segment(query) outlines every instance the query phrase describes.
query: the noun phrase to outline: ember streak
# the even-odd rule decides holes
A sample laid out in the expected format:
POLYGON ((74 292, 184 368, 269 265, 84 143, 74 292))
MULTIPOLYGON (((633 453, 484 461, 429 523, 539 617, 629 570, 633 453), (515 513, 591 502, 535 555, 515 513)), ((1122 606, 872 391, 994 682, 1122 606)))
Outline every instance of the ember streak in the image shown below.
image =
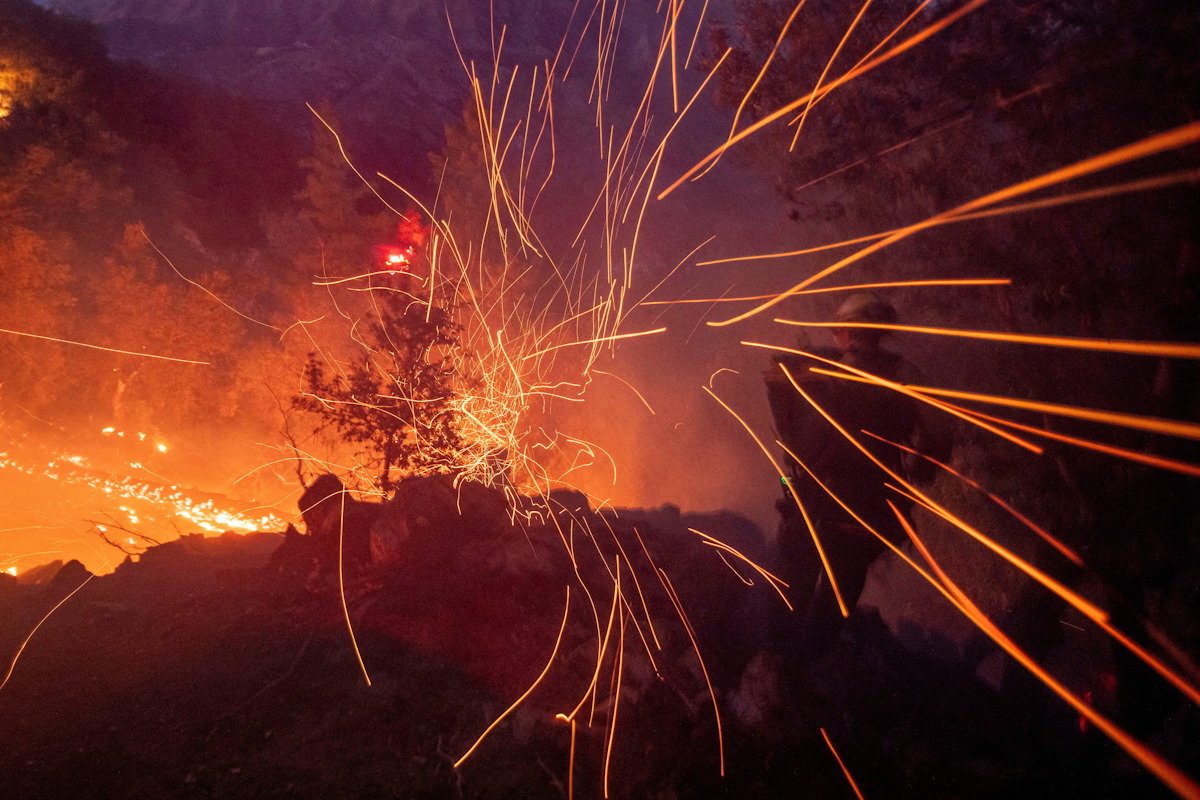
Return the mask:
MULTIPOLYGON (((574 646, 568 703, 540 716, 556 721, 570 748, 567 795, 574 796, 577 748, 590 747, 599 791, 611 795, 629 707, 622 698, 635 670, 658 678, 664 639, 684 644, 704 693, 686 701, 709 717, 715 773, 726 775, 724 697, 683 598, 634 525, 624 529, 588 506, 606 507, 631 453, 569 425, 574 407, 603 418, 635 450, 654 449, 612 408, 595 409, 595 389, 609 377, 630 390, 629 406, 655 414, 654 396, 679 394, 654 367, 644 387, 617 355, 639 347, 656 366, 672 360, 683 318, 732 349, 800 357, 820 379, 893 392, 954 419, 981 462, 996 452, 1054 468, 1084 498, 1063 452, 1102 453, 1111 475, 1137 464, 1188 480, 1200 474, 1190 455, 1174 458, 1175 441, 1200 439, 1200 429, 1174 412, 1113 411, 1075 403, 1080 395, 1026 399, 1010 387, 1062 388, 1024 373, 999 377, 1003 390, 950 388, 981 374, 980 361, 1020 365, 1020 358, 996 353, 1032 348, 1082 360, 1098 354, 1170 364, 1200 360, 1200 345, 1145 333, 1018 333, 1010 294, 1024 289, 1015 277, 856 276, 838 287, 821 286, 826 279, 891 254, 952 228, 1009 224, 1014 217, 1191 185, 1200 172, 1160 170, 1163 159, 1194 159, 1200 123, 1165 124, 1132 140, 1105 144, 1021 176, 997 176, 943 207, 875 228, 880 233, 811 246, 814 226, 794 248, 765 255, 749 241, 741 258, 684 255, 651 286, 642 267, 651 241, 672 239, 652 225, 651 201, 675 202, 723 158, 781 127, 795 147, 802 123, 921 46, 986 10, 987 0, 923 4, 850 60, 842 48, 870 30, 869 2, 847 24, 801 94, 755 93, 777 57, 787 56, 783 31, 761 64, 737 66, 755 76, 735 105, 758 110, 706 145, 709 155, 676 170, 665 156, 692 110, 730 63, 732 48, 714 55, 703 78, 687 72, 708 6, 677 0, 660 8, 661 28, 649 33, 650 72, 633 110, 608 103, 625 66, 619 41, 624 5, 597 3, 586 23, 573 17, 553 59, 509 66, 504 25, 496 22, 490 63, 463 62, 478 160, 474 185, 482 214, 456 214, 388 179, 382 185, 359 174, 333 123, 314 111, 355 173, 407 225, 426 224, 419 245, 376 245, 373 266, 323 275, 314 283, 337 313, 288 325, 282 338, 308 342, 331 379, 310 380, 297 406, 314 415, 339 406, 414 421, 423 407, 453 421, 453 438, 439 438, 434 425, 400 424, 392 440, 417 456, 399 466, 385 455, 381 473, 354 436, 289 451, 305 475, 335 472, 360 494, 386 496, 396 483, 390 471, 445 478, 463 498, 472 482, 506 497, 510 527, 539 528, 575 573, 561 595, 561 625, 541 632, 545 661, 529 664, 529 687, 450 759, 457 770, 559 665, 574 622, 590 639, 574 646), (827 319, 828 298, 867 287, 896 291, 995 292, 1007 330, 827 319), (900 383, 819 355, 806 338, 831 327, 931 338, 954 354, 931 386, 900 383), (553 115, 579 52, 595 53, 589 101, 596 117, 594 184, 561 169, 553 115), (403 371, 396 309, 427 324, 439 314, 456 333, 426 341, 413 360, 420 369, 441 369, 451 390, 439 395, 403 371), (1075 436, 951 403, 945 398, 1106 426, 1104 435, 1075 436), (590 205, 566 236, 542 220, 547 203, 568 194, 590 205), (740 261, 730 291, 710 293, 704 279, 740 261), (1130 431, 1165 437, 1167 445, 1125 446, 1130 431), (371 375, 369 392, 333 391, 365 372, 371 375), (670 295, 683 280, 705 298, 644 299, 670 295), (683 314, 700 302, 717 308, 697 321, 683 314), (1126 170, 1154 173, 1129 182, 1126 170), (1074 181, 1105 184, 1080 191, 1074 181)), ((1103 709, 1041 662, 1046 658, 1000 626, 981 594, 994 588, 963 580, 929 534, 940 529, 973 547, 971 565, 987 559, 1016 576, 993 592, 1028 586, 1085 623, 1119 654, 1157 672, 1190 704, 1200 699, 1187 655, 1157 628, 1146 607, 1119 608, 1117 593, 1079 589, 1086 577, 1104 581, 1102 559, 1006 501, 1022 476, 1005 474, 1010 490, 993 492, 985 470, 938 462, 941 492, 917 487, 871 452, 866 442, 920 451, 842 423, 847 408, 824 407, 803 388, 805 376, 779 364, 791 388, 828 427, 879 468, 878 487, 907 538, 902 546, 886 539, 812 472, 815 483, 852 519, 891 548, 893 562, 928 584, 985 642, 1079 714, 1080 732, 1099 731, 1171 791, 1200 799, 1200 784, 1103 709), (1065 582, 990 529, 1013 522, 1084 574, 1065 582), (1010 517, 998 523, 972 493, 984 495, 1010 517), (911 518, 891 502, 902 499, 920 511, 911 518), (1134 638, 1155 639, 1166 658, 1134 638)), ((0 469, 15 486, 74 492, 105 505, 106 521, 91 521, 100 538, 139 550, 165 527, 214 532, 282 529, 287 516, 186 490, 151 471, 152 459, 173 449, 153 436, 105 428, 100 435, 144 444, 150 458, 124 462, 119 478, 78 453, 0 455, 0 469)), ((853 615, 803 499, 787 475, 808 456, 788 448, 726 394, 761 398, 760 371, 713 363, 708 385, 686 387, 729 413, 723 438, 747 434, 783 483, 787 512, 802 516, 844 618, 853 615)), ((746 583, 764 583, 789 610, 802 592, 728 544, 694 528, 695 543, 746 583)), ((359 650, 343 562, 335 570, 342 613, 366 684, 372 683, 370 659, 359 650)), ((719 483, 737 470, 715 458, 704 464, 673 465, 697 483, 719 483)), ((830 735, 819 729, 856 795, 858 782, 830 735)), ((72 513, 54 510, 28 525, 54 528, 72 513)), ((35 554, 10 553, 0 563, 16 574, 35 554)), ((1058 303, 1075 289, 1066 284, 1037 302, 1058 303)), ((58 551, 52 541, 36 557, 58 551)))

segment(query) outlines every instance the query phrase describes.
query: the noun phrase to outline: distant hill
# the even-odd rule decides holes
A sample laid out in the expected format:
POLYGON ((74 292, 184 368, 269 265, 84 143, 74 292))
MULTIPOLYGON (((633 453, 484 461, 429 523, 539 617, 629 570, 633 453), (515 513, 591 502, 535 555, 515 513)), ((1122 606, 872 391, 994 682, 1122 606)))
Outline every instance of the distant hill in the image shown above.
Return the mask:
POLYGON ((104 237, 116 237, 126 222, 144 222, 159 230, 185 219, 207 246, 243 248, 261 239, 258 228, 263 210, 290 201, 300 182, 300 150, 292 137, 260 113, 253 103, 236 98, 223 89, 180 75, 166 75, 142 64, 110 60, 100 32, 92 25, 48 11, 27 0, 8 0, 0 5, 0 60, 20 65, 24 78, 13 91, 8 112, 0 124, 0 180, 16 185, 32 147, 54 153, 54 163, 69 164, 73 175, 86 174, 97 181, 102 198, 87 204, 91 219, 77 213, 50 212, 53 203, 40 203, 48 222, 79 238, 89 238, 90 250, 108 245, 104 237))
MULTIPOLYGON (((467 59, 490 60, 491 39, 487 5, 464 0, 403 2, 392 0, 299 0, 178 0, 163 2, 136 0, 54 0, 54 9, 95 22, 103 29, 110 52, 118 59, 134 59, 161 71, 185 75, 221 87, 254 103, 259 110, 304 136, 311 119, 304 104, 329 101, 339 114, 350 149, 368 168, 380 170, 420 189, 428 181, 426 153, 441 150, 443 125, 456 119, 467 96, 467 82, 455 48, 455 41, 467 59), (453 38, 446 17, 454 22, 453 38)), ((527 54, 536 65, 553 56, 559 33, 565 30, 571 4, 496 2, 496 18, 509 20, 504 49, 508 56, 527 54), (544 31, 554 33, 546 42, 544 31)))

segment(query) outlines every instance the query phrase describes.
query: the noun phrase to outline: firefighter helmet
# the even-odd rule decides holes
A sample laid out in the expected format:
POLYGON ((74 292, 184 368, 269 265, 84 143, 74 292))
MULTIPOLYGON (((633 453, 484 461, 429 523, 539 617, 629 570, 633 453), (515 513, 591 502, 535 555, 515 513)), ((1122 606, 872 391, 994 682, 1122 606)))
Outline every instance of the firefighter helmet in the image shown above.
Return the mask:
POLYGON ((872 293, 866 292, 861 292, 850 296, 837 310, 835 314, 835 322, 855 322, 893 324, 897 321, 897 315, 895 309, 872 293))

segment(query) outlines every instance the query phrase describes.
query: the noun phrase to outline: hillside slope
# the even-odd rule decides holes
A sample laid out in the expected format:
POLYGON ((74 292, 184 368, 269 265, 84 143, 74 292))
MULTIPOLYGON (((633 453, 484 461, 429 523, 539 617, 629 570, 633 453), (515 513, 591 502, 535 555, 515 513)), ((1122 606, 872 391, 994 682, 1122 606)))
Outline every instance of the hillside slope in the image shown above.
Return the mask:
MULTIPOLYGON (((490 61, 491 39, 487 6, 465 2, 396 2, 392 0, 340 0, 336 2, 279 2, 275 0, 184 0, 162 3, 131 0, 56 0, 54 9, 101 24, 114 57, 138 60, 159 70, 191 76, 252 100, 264 112, 300 133, 307 130, 309 121, 304 104, 329 101, 338 112, 353 153, 372 169, 383 169, 407 185, 428 183, 426 153, 440 151, 444 125, 456 119, 467 96, 467 82, 455 45, 468 60, 490 61)), ((569 8, 554 4, 497 2, 496 14, 511 21, 506 34, 506 53, 526 56, 534 64, 553 57, 557 41, 540 41, 542 30, 565 31, 569 8)))
MULTIPOLYGON (((616 798, 792 797, 801 784, 815 797, 850 797, 850 788, 820 732, 826 731, 868 797, 995 798, 1049 794, 1164 797, 1169 794, 1068 713, 1039 715, 1037 697, 997 695, 962 668, 901 649, 874 613, 855 613, 835 650, 784 687, 761 656, 763 587, 748 587, 687 529, 704 528, 735 544, 752 544, 744 520, 660 511, 575 512, 576 562, 567 559, 555 525, 516 530, 497 520, 418 516, 400 564, 350 575, 344 586, 352 639, 335 581, 314 579, 304 558, 285 557, 280 534, 183 539, 153 549, 115 573, 88 581, 36 630, 0 693, 0 763, 7 796, 26 798, 313 798, 554 797, 607 795, 616 798), (617 615, 607 572, 612 568, 641 582, 617 615), (456 770, 454 764, 505 709, 533 685, 535 689, 456 770), (689 634, 650 572, 661 567, 692 623, 689 634), (579 711, 572 755, 572 728, 555 715, 579 711), (706 668, 695 659, 690 636, 698 637, 706 668), (715 696, 723 717, 718 728, 710 699, 715 696), (598 635, 607 643, 597 671, 598 635)), ((0 583, 0 647, 10 656, 55 601, 82 584, 77 574, 29 587, 0 583)))

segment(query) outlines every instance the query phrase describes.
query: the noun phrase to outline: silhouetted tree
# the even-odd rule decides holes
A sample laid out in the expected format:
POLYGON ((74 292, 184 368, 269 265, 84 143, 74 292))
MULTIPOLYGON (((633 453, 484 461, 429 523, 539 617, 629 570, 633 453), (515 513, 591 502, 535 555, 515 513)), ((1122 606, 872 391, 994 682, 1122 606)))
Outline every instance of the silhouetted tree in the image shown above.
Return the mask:
POLYGON ((428 306, 403 293, 388 293, 378 305, 377 317, 366 326, 362 356, 348 364, 331 367, 313 353, 305 368, 305 391, 294 399, 295 407, 316 414, 319 429, 331 429, 345 442, 364 446, 367 466, 375 470, 379 487, 387 493, 395 483, 394 475, 451 472, 459 466, 460 452, 456 412, 454 408, 460 329, 446 308, 428 306))

